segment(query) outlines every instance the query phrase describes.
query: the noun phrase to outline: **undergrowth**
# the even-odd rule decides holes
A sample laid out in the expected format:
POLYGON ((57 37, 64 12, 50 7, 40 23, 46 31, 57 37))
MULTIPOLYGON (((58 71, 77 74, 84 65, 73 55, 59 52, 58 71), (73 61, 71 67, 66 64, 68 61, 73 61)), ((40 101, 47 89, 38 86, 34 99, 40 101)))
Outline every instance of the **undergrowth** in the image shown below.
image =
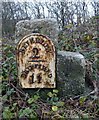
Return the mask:
MULTIPOLYGON (((44 119, 55 120, 62 119, 71 120, 75 118, 79 118, 81 120, 94 119, 99 117, 99 100, 97 90, 97 86, 98 72, 97 67, 99 63, 97 61, 97 56, 99 56, 96 49, 96 42, 93 35, 81 33, 76 31, 75 35, 73 32, 73 38, 77 38, 72 40, 71 41, 72 37, 68 39, 66 38, 64 41, 64 33, 60 34, 59 37, 59 45, 62 46, 60 50, 78 51, 82 54, 83 54, 87 62, 91 68, 86 71, 87 73, 90 69, 91 70, 88 75, 90 74, 91 72, 91 78, 88 76, 86 77, 89 77, 93 85, 94 89, 91 93, 88 93, 81 95, 76 96, 72 98, 59 98, 58 93, 59 92, 57 89, 53 89, 53 91, 49 92, 46 94, 47 98, 46 99, 42 99, 39 91, 35 92, 35 94, 34 95, 30 95, 22 90, 18 85, 17 67, 16 62, 16 50, 15 45, 13 39, 5 38, 4 38, 2 46, 2 59, 0 60, 2 63, 2 73, 0 76, 2 80, 2 84, 0 86, 2 95, 0 97, 0 104, 2 107, 2 119, 16 120, 18 119, 23 120, 27 120, 31 119, 35 120, 44 119), (76 35, 76 34, 78 34, 78 39, 76 35), (78 40, 79 37, 79 42, 78 40)), ((70 27, 66 28, 69 29, 69 28, 70 27)))

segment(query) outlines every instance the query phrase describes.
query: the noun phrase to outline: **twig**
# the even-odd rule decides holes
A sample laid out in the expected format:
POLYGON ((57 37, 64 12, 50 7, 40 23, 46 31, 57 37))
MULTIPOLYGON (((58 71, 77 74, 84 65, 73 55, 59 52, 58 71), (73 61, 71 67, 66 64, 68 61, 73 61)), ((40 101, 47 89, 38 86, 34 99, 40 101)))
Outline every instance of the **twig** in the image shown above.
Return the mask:
POLYGON ((46 104, 43 102, 42 102, 41 98, 39 101, 46 109, 47 111, 47 109, 50 110, 50 108, 46 105, 48 104, 46 104))
POLYGON ((85 95, 83 94, 73 97, 72 100, 65 101, 67 102, 64 103, 68 103, 72 101, 73 100, 75 100, 77 99, 78 101, 81 96, 86 97, 87 97, 94 94, 98 92, 99 91, 95 90, 85 95))
POLYGON ((23 103, 23 100, 18 92, 16 91, 17 96, 22 100, 23 103))
POLYGON ((28 96, 17 88, 11 83, 11 84, 13 87, 14 88, 20 93, 26 97, 29 98, 31 97, 28 96))

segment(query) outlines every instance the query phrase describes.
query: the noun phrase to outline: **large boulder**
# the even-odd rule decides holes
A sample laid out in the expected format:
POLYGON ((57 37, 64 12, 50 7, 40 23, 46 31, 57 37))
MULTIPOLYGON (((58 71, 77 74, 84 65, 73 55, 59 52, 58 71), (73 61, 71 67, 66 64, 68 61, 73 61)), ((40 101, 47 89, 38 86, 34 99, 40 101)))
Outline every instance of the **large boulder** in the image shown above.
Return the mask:
POLYGON ((71 96, 83 93, 84 92, 85 84, 85 60, 83 56, 83 55, 80 54, 76 52, 59 51, 58 51, 57 56, 57 88, 59 91, 60 97, 61 95, 64 96, 69 95, 71 96))
POLYGON ((35 19, 33 20, 25 20, 19 21, 16 25, 16 30, 15 35, 16 33, 16 38, 15 42, 16 44, 25 36, 32 33, 38 33, 43 34, 50 38, 51 38, 51 39, 56 47, 58 43, 58 28, 57 21, 54 19, 35 19))

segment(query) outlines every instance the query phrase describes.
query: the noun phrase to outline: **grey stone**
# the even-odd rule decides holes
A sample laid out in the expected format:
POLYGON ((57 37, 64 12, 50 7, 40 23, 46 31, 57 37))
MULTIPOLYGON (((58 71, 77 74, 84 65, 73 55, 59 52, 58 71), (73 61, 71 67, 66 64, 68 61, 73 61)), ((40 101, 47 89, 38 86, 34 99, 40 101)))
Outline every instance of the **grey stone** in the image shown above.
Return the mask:
POLYGON ((59 51, 58 51, 57 56, 57 88, 59 91, 60 96, 68 96, 66 95, 72 96, 80 94, 84 92, 85 84, 85 61, 84 56, 76 52, 59 51))
POLYGON ((58 28, 57 21, 54 19, 35 19, 33 20, 25 20, 19 21, 16 25, 16 33, 15 31, 16 38, 15 42, 16 44, 25 36, 32 33, 39 33, 45 35, 50 38, 53 42, 56 47, 58 43, 58 28))

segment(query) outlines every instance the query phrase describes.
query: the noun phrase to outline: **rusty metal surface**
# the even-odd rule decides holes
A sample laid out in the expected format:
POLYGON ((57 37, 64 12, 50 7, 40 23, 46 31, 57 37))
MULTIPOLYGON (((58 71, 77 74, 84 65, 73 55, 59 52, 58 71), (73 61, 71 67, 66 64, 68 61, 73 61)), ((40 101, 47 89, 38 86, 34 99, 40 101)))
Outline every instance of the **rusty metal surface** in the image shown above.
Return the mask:
POLYGON ((50 39, 43 35, 37 34, 31 34, 29 35, 24 37, 19 43, 17 49, 17 58, 18 70, 18 74, 20 85, 23 88, 54 88, 56 87, 55 74, 55 48, 53 44, 50 39))

